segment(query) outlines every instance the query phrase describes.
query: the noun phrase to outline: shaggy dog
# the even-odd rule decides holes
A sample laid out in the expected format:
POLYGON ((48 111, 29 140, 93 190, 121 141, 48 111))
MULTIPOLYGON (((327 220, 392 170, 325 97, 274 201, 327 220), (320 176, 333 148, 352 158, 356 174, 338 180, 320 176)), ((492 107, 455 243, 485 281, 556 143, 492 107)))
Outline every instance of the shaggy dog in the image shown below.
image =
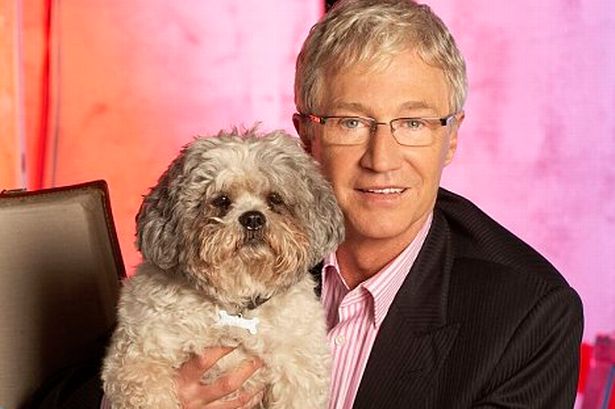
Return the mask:
POLYGON ((297 139, 278 131, 262 136, 252 129, 239 134, 236 130, 209 138, 198 138, 184 148, 145 198, 137 217, 137 245, 144 259, 134 276, 123 285, 118 309, 118 323, 105 359, 102 375, 104 390, 114 409, 178 409, 179 404, 173 379, 180 365, 209 346, 238 347, 203 377, 204 382, 252 357, 259 357, 265 364, 243 386, 252 390, 265 389, 261 408, 325 408, 327 403, 330 362, 323 312, 314 290, 315 284, 309 270, 338 245, 343 237, 343 219, 330 187, 321 175, 314 161, 304 152, 297 139))

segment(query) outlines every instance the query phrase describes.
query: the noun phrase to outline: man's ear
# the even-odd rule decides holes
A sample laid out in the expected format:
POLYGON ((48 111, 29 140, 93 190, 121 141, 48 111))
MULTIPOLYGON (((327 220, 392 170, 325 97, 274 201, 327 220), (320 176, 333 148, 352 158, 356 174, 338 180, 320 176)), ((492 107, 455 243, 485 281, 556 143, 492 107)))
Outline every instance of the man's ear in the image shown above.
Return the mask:
POLYGON ((465 113, 462 111, 454 117, 454 122, 451 124, 452 128, 450 132, 448 144, 448 149, 446 155, 445 162, 445 166, 451 163, 457 148, 458 140, 458 131, 465 117, 465 113))
POLYGON ((303 144, 304 148, 308 154, 311 154, 312 146, 311 136, 309 132, 308 125, 303 117, 299 113, 295 113, 292 118, 294 126, 303 144))

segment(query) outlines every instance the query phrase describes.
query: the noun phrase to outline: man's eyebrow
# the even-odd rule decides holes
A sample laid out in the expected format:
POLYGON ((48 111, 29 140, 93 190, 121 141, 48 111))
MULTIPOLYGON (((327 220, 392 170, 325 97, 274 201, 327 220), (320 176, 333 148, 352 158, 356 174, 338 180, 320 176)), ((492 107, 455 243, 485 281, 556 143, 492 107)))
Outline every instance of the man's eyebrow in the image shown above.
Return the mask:
MULTIPOLYGON (((371 111, 368 107, 361 103, 357 102, 333 101, 330 107, 331 110, 348 110, 367 114, 371 111)), ((434 113, 437 112, 437 109, 427 102, 423 100, 410 100, 412 101, 407 101, 400 105, 399 110, 402 111, 425 110, 433 111, 434 113)))
POLYGON ((400 108, 403 110, 409 110, 426 109, 436 111, 435 107, 434 107, 425 101, 423 100, 411 100, 413 101, 408 101, 402 104, 400 108))
POLYGON ((354 102, 334 101, 331 105, 330 109, 338 110, 339 109, 345 109, 353 111, 357 111, 366 113, 369 109, 364 105, 360 103, 356 102, 354 102))

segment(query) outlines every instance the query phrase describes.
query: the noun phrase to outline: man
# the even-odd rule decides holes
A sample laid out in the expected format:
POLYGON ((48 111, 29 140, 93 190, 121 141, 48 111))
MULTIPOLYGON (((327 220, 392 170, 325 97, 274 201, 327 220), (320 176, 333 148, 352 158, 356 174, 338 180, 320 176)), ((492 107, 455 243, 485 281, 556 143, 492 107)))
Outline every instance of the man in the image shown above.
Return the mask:
POLYGON ((450 33, 429 8, 406 1, 356 1, 341 1, 311 32, 298 59, 295 87, 298 115, 293 119, 299 135, 330 180, 346 220, 346 240, 324 264, 321 296, 328 312, 334 364, 331 408, 458 408, 481 407, 571 408, 575 397, 583 314, 578 296, 548 262, 466 200, 438 187, 443 168, 452 161, 457 145, 466 91, 465 65, 450 33))
MULTIPOLYGON (((295 87, 297 111, 293 121, 301 139, 332 184, 346 221, 346 241, 313 271, 321 281, 321 297, 327 313, 333 362, 330 408, 572 408, 575 396, 582 325, 582 308, 578 296, 547 261, 465 199, 439 187, 442 171, 453 159, 464 114, 466 78, 464 61, 446 27, 428 8, 406 0, 342 0, 311 31, 298 58, 295 87)), ((208 385, 199 384, 200 375, 229 349, 212 349, 186 363, 178 372, 177 389, 184 408, 248 408, 260 391, 250 391, 227 401, 224 396, 238 388, 259 366, 250 362, 208 385)))

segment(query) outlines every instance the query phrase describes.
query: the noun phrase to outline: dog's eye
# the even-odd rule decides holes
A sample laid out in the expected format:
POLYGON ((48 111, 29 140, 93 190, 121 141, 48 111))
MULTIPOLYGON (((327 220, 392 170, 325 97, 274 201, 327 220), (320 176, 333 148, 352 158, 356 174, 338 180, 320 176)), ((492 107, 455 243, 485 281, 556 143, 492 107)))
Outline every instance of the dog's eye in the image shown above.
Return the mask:
POLYGON ((221 195, 212 200, 212 205, 218 208, 224 209, 228 208, 231 204, 231 201, 229 197, 225 195, 221 195))
POLYGON ((268 195, 267 200, 269 205, 272 206, 279 206, 283 204, 284 204, 284 202, 282 198, 278 193, 273 192, 268 195))

